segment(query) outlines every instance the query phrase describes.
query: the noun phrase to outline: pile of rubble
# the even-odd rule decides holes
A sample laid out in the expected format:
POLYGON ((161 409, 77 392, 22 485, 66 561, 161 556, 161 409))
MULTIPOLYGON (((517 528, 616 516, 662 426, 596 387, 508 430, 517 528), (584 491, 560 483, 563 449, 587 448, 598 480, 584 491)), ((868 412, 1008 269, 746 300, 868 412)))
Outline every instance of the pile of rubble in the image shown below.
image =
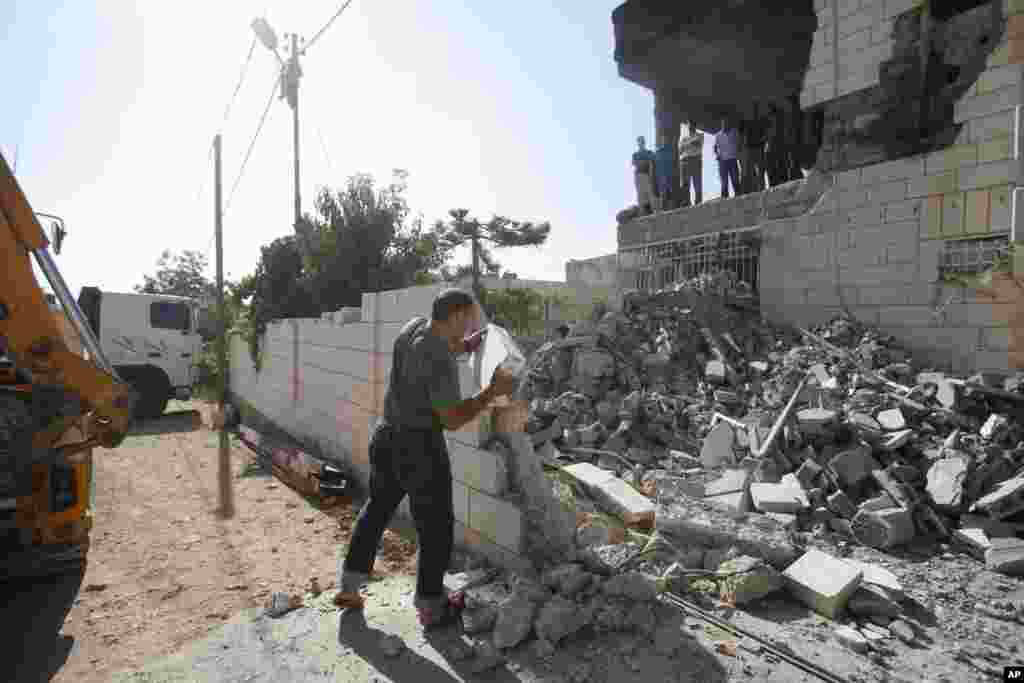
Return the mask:
MULTIPOLYGON (((985 373, 965 380, 917 367, 910 355, 890 338, 842 316, 812 331, 770 325, 732 288, 705 277, 668 292, 627 297, 621 313, 608 313, 598 322, 577 323, 567 338, 544 345, 534 355, 518 396, 531 405, 527 431, 544 463, 561 469, 601 512, 617 516, 626 524, 648 529, 658 517, 658 530, 669 536, 672 518, 686 521, 702 516, 716 529, 731 528, 732 542, 742 542, 752 520, 779 541, 750 547, 781 570, 816 540, 842 538, 884 551, 931 538, 962 546, 996 571, 1016 576, 1024 571, 1024 419, 1024 373, 1005 378, 985 373)), ((605 539, 581 512, 577 542, 584 545, 605 539)), ((691 523, 683 535, 691 539, 697 532, 691 523)))

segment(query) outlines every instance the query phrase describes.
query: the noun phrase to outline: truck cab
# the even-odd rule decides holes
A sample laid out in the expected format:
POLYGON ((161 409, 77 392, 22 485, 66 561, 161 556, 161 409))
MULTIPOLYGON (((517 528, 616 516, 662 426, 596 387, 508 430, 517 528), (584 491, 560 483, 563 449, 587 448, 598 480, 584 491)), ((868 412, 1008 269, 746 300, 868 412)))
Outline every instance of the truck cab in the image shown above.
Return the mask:
POLYGON ((105 354, 120 376, 140 394, 140 400, 135 413, 141 418, 153 418, 162 415, 170 398, 187 401, 198 378, 198 366, 203 340, 200 330, 200 304, 191 298, 159 294, 104 292, 95 287, 82 287, 78 302, 105 354))

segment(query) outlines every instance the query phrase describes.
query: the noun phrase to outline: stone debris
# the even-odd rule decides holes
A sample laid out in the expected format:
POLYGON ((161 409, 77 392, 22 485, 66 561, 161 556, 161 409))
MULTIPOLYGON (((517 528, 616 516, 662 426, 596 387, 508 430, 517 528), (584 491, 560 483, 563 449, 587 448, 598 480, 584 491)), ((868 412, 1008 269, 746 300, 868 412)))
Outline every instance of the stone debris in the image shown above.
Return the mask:
POLYGON ((838 642, 856 652, 863 654, 867 652, 869 648, 868 640, 857 629, 844 625, 835 628, 834 635, 838 642))
POLYGON ((515 647, 530 633, 537 610, 537 603, 519 595, 510 598, 499 606, 493 633, 493 645, 500 650, 515 647))

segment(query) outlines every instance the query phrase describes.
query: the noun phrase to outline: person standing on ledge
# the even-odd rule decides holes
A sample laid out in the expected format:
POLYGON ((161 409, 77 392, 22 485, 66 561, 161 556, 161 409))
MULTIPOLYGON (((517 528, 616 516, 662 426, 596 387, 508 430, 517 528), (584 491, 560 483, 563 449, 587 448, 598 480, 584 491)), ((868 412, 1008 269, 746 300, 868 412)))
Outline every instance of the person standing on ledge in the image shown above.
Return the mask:
POLYGON ((497 368, 488 386, 472 398, 461 400, 456 354, 475 351, 482 342, 485 330, 466 335, 479 327, 480 310, 472 295, 460 289, 447 289, 433 301, 431 319, 416 317, 403 326, 393 346, 393 363, 382 416, 369 442, 369 456, 371 468, 369 498, 360 511, 348 549, 339 569, 339 592, 333 603, 343 609, 362 609, 365 603, 359 591, 368 583, 382 536, 398 505, 407 494, 418 540, 417 579, 414 600, 421 625, 426 629, 459 621, 464 603, 462 594, 447 594, 442 581, 454 546, 454 519, 451 466, 443 430, 456 430, 475 419, 497 397, 512 394, 517 383, 513 376, 497 368))
POLYGON ((721 195, 723 199, 729 197, 728 187, 731 180, 734 195, 739 195, 739 181, 738 156, 740 139, 738 131, 732 127, 727 119, 722 119, 721 130, 715 135, 714 150, 718 161, 721 186, 721 195))
POLYGON ((702 202, 702 157, 704 142, 704 133, 696 129, 695 123, 691 120, 688 124, 688 135, 679 144, 681 187, 682 192, 681 199, 683 206, 696 206, 702 202), (693 194, 692 205, 690 198, 690 187, 692 183, 693 194))
POLYGON ((653 212, 655 200, 654 189, 654 173, 655 155, 646 146, 644 137, 640 135, 637 139, 638 150, 632 156, 632 163, 634 171, 634 179, 637 196, 637 204, 643 215, 649 215, 653 212))

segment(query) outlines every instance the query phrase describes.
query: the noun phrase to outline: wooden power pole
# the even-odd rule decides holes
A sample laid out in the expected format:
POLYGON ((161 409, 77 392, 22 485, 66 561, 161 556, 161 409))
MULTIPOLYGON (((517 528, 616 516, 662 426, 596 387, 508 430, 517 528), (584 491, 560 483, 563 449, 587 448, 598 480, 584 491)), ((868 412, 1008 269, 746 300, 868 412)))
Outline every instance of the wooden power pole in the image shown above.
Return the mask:
POLYGON ((217 314, 218 321, 216 345, 216 352, 219 378, 218 397, 218 426, 219 436, 218 469, 219 513, 225 520, 234 516, 233 489, 231 479, 230 447, 225 416, 225 408, 227 388, 227 326, 224 296, 223 266, 222 215, 222 137, 218 133, 214 139, 215 163, 215 235, 217 314))

